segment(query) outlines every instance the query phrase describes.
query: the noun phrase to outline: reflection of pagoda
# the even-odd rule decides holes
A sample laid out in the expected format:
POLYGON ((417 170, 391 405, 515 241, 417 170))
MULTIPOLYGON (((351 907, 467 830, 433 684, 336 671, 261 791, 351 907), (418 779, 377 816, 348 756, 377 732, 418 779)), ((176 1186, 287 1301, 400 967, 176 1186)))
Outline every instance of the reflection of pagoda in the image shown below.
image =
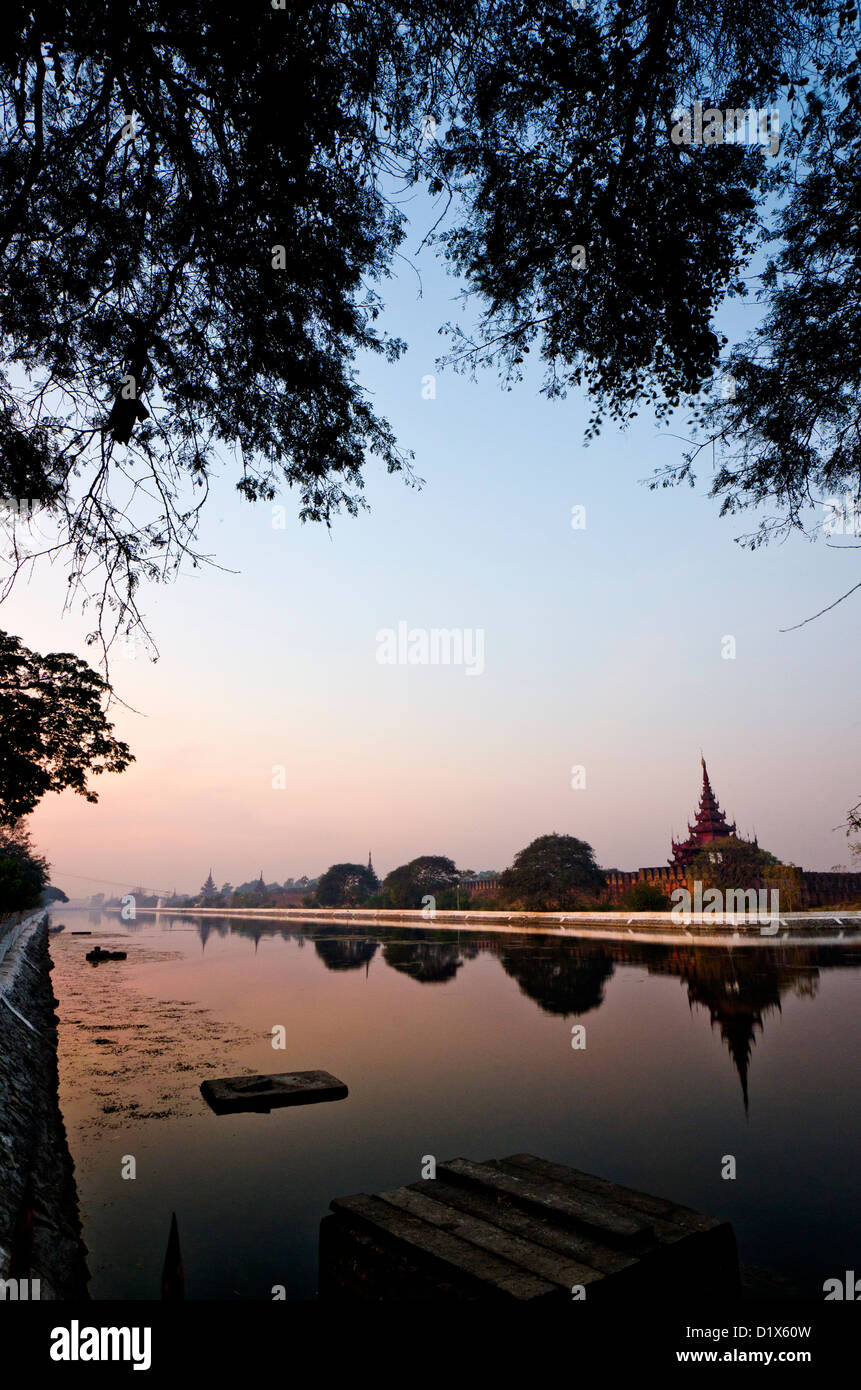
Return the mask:
POLYGON ((703 783, 700 801, 694 825, 688 824, 689 837, 681 842, 672 841, 673 858, 668 862, 674 865, 687 865, 703 846, 716 840, 736 837, 737 833, 735 823, 728 823, 718 803, 711 786, 704 758, 701 758, 703 773, 703 783))
MULTIPOLYGON (((733 994, 727 983, 713 992, 705 983, 690 977, 687 982, 690 1001, 699 1004, 709 1011, 712 1026, 718 1023, 722 1040, 727 1045, 740 1080, 745 1113, 749 1111, 749 1069, 755 1038, 755 1030, 763 1031, 763 1013, 773 1008, 780 1010, 779 992, 774 1000, 769 999, 761 1009, 751 998, 733 994)), ((737 990, 739 984, 734 982, 737 990)))
POLYGON ((667 957, 671 973, 679 975, 687 985, 689 1002, 707 1009, 713 1027, 718 1025, 722 1041, 726 1044, 740 1080, 745 1113, 749 1107, 749 1069, 757 1032, 762 1033, 765 1018, 773 1011, 781 1012, 781 997, 791 989, 796 995, 814 995, 817 991, 819 971, 813 961, 799 956, 799 948, 785 953, 761 949, 727 953, 707 948, 674 948, 667 957))

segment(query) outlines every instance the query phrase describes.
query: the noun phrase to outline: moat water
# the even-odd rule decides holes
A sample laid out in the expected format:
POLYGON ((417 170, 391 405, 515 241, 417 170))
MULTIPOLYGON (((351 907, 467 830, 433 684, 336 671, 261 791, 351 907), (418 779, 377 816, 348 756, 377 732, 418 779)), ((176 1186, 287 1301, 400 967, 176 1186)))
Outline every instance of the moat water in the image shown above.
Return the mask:
POLYGON ((861 1005, 861 939, 830 945, 674 945, 390 927, 381 929, 292 919, 286 926, 235 917, 144 916, 126 925, 114 913, 55 912, 66 931, 50 938, 60 1019, 60 1097, 76 1171, 95 1299, 157 1299, 172 1211, 177 1215, 187 1299, 270 1299, 279 1285, 290 1299, 313 1298, 316 1286, 318 1229, 333 1197, 418 1182, 423 1156, 487 1158, 528 1151, 731 1220, 743 1265, 766 1268, 806 1296, 821 1298, 824 1281, 861 1267, 861 1198, 856 1170, 861 1144, 861 1074, 856 1057, 861 1005), (200 1095, 201 1081, 240 1073, 325 1069, 348 1084, 347 1099, 260 1114, 214 1115, 200 1095), (96 944, 129 952, 127 961, 90 966, 84 955, 96 944), (273 1049, 273 1028, 284 1027, 286 1049, 273 1049), (732 1155, 737 1176, 723 1178, 732 1155))

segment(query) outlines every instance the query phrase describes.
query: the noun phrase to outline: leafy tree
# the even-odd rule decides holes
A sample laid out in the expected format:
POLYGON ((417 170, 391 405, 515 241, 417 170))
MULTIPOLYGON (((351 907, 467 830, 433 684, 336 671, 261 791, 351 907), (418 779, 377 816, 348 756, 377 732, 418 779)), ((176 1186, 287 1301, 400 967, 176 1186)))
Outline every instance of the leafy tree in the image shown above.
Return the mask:
POLYGON ((35 852, 29 833, 22 822, 0 824, 0 911, 5 912, 19 911, 38 906, 48 885, 49 866, 46 860, 35 852))
POLYGON ((42 901, 44 905, 48 905, 53 902, 68 902, 69 900, 64 891, 52 885, 45 886, 42 896, 42 901))
POLYGON ((341 863, 332 866, 321 876, 316 891, 316 903, 321 906, 359 906, 378 889, 378 881, 375 874, 365 864, 341 863))
POLYGON ((474 7, 446 0, 358 6, 355 12, 323 2, 276 11, 268 4, 241 26, 229 0, 151 0, 136 6, 39 0, 7 12, 2 47, 5 116, 0 156, 0 251, 5 256, 0 316, 10 362, 32 371, 32 388, 0 378, 1 495, 48 505, 70 551, 73 578, 81 583, 93 560, 105 564, 110 582, 100 597, 134 613, 136 579, 173 573, 191 543, 213 465, 225 446, 239 459, 237 490, 247 500, 273 499, 281 485, 299 489, 301 518, 328 521, 339 509, 358 511, 364 462, 375 455, 390 472, 409 470, 409 461, 355 377, 354 357, 364 351, 396 359, 405 345, 376 328, 381 302, 374 285, 386 272, 403 233, 404 216, 383 186, 400 162, 409 165, 423 138, 414 110, 430 101, 429 75, 451 56, 442 46, 449 16, 474 7))
POLYGON ((796 865, 779 863, 764 866, 763 873, 764 885, 769 892, 777 892, 782 910, 793 911, 801 907, 804 900, 804 883, 802 870, 796 865))
MULTIPOLYGON (((0 70, 7 100, 0 149, 0 313, 7 371, 0 377, 0 495, 47 506, 78 583, 100 562, 108 573, 97 599, 101 622, 111 601, 118 622, 135 620, 138 580, 169 576, 194 545, 198 514, 219 450, 238 457, 240 496, 272 501, 282 486, 298 489, 301 517, 328 522, 339 509, 358 510, 366 456, 409 475, 410 461, 358 382, 354 358, 367 350, 397 359, 405 344, 378 331, 379 289, 406 231, 393 189, 420 186, 441 197, 436 240, 482 313, 476 331, 455 329, 449 360, 466 370, 488 362, 510 383, 534 346, 545 362, 550 396, 582 384, 594 399, 593 432, 607 413, 624 422, 646 402, 665 414, 711 381, 721 361, 713 315, 725 296, 744 293, 742 272, 784 189, 791 196, 774 225, 786 258, 764 282, 766 326, 734 363, 740 390, 725 412, 720 436, 750 452, 715 481, 731 507, 774 497, 794 511, 811 484, 857 478, 856 234, 859 90, 853 10, 840 0, 806 0, 787 8, 661 0, 592 0, 584 9, 568 0, 409 0, 265 7, 239 27, 229 0, 149 0, 136 6, 14 0, 5 15, 0 70), (725 110, 789 101, 795 126, 778 160, 742 143, 676 145, 673 109, 710 96, 725 110)), ((15 561, 24 563, 33 543, 25 526, 15 526, 15 561)))
POLYGON ((752 547, 794 529, 830 537, 861 534, 861 311, 858 294, 861 265, 858 217, 861 206, 861 90, 857 9, 845 4, 824 4, 815 30, 799 53, 794 83, 790 78, 793 123, 778 177, 784 197, 769 226, 770 251, 762 275, 763 317, 752 333, 730 353, 728 367, 736 386, 728 397, 705 406, 697 421, 699 437, 676 476, 693 478, 693 465, 700 454, 719 458, 711 492, 722 499, 722 513, 735 513, 752 504, 771 504, 757 530, 740 539, 752 547))
POLYGON ((686 874, 691 888, 696 880, 700 881, 705 889, 754 889, 764 885, 766 868, 779 865, 780 861, 772 854, 747 841, 734 837, 711 841, 694 856, 687 868, 686 874))
POLYGON ((554 833, 537 838, 516 855, 512 866, 500 875, 500 887, 506 897, 532 910, 574 908, 586 901, 605 885, 605 876, 595 862, 592 847, 586 842, 571 836, 554 833))
POLYGON ((803 895, 803 879, 801 870, 797 866, 782 863, 772 854, 747 841, 734 837, 714 841, 699 851, 688 866, 687 877, 691 892, 698 878, 705 890, 716 888, 724 892, 731 890, 746 892, 764 890, 779 893, 778 901, 783 910, 791 911, 801 906, 803 895))
POLYGON ((383 881, 383 892, 392 908, 418 908, 422 906, 422 898, 427 895, 436 896, 444 891, 455 887, 459 879, 458 871, 453 861, 445 856, 428 855, 419 857, 391 871, 383 881))
POLYGON ((47 792, 71 789, 93 803, 99 799, 87 782, 87 775, 122 771, 134 760, 128 746, 117 739, 101 705, 111 690, 107 683, 84 662, 68 652, 42 656, 24 647, 17 638, 0 631, 0 824, 10 825, 29 813, 47 792))

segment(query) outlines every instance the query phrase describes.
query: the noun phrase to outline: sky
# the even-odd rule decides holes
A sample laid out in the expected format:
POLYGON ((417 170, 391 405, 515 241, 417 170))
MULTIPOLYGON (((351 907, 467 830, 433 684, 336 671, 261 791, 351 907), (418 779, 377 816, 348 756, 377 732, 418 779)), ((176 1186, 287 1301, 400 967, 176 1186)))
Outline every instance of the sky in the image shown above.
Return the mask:
MULTIPOLYGON (((361 361, 360 377, 405 448, 414 449, 420 490, 368 463, 365 492, 372 511, 325 527, 298 523, 298 501, 285 495, 286 517, 237 497, 229 461, 212 489, 199 544, 224 568, 191 569, 170 586, 145 588, 141 602, 161 655, 115 655, 110 675, 123 705, 112 707, 116 730, 137 757, 125 774, 94 779, 97 806, 69 792, 44 798, 29 825, 58 885, 72 897, 133 887, 196 893, 211 869, 217 883, 317 875, 333 862, 372 860, 380 874, 420 854, 449 854, 462 869, 503 868, 535 836, 555 831, 586 839, 604 868, 662 864, 697 807, 704 753, 716 795, 730 818, 781 859, 814 869, 851 864, 840 823, 859 796, 858 595, 798 631, 780 632, 832 602, 856 580, 856 551, 796 537, 751 553, 733 540, 756 525, 752 515, 720 519, 704 473, 695 487, 649 491, 643 480, 681 456, 684 419, 666 427, 642 417, 583 446, 588 407, 582 394, 549 403, 535 376, 506 392, 491 370, 474 381, 434 368, 445 345, 438 326, 458 315, 458 284, 425 252, 418 276, 405 262, 384 289, 388 327, 411 344, 401 362, 361 361), (468 663, 384 663, 402 622, 409 632, 461 629, 468 663)), ((0 608, 0 625, 38 651, 68 650, 95 663, 86 614, 62 612, 66 574, 57 563, 40 569, 0 608)), ((758 311, 752 300, 721 319, 734 336, 746 334, 758 311)))

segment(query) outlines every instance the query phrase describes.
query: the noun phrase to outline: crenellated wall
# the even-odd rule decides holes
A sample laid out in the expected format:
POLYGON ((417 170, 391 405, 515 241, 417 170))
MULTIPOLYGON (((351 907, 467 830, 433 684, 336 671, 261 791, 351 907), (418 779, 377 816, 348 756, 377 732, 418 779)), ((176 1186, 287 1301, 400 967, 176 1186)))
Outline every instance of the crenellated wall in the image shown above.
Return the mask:
MULTIPOLYGON (((800 901, 791 905, 788 910, 823 907, 848 902, 861 902, 861 873, 801 871, 800 901)), ((669 896, 674 889, 689 886, 683 866, 666 865, 629 871, 608 871, 607 876, 607 895, 610 902, 620 902, 636 885, 646 883, 654 886, 669 896)), ((749 888, 774 887, 764 879, 760 882, 743 885, 749 888)))
MULTIPOLYGON (((786 910, 790 911, 831 906, 840 903, 852 902, 861 903, 861 873, 802 871, 800 895, 792 894, 786 910)), ((621 903, 636 885, 645 884, 653 886, 669 897, 676 888, 686 888, 688 884, 684 867, 676 865, 641 867, 631 871, 611 870, 606 872, 607 886, 603 898, 610 903, 621 903)), ((474 899, 483 896, 495 896, 499 891, 499 877, 461 881, 461 887, 474 899)), ((780 887, 773 882, 764 880, 742 886, 754 889, 780 887)))

